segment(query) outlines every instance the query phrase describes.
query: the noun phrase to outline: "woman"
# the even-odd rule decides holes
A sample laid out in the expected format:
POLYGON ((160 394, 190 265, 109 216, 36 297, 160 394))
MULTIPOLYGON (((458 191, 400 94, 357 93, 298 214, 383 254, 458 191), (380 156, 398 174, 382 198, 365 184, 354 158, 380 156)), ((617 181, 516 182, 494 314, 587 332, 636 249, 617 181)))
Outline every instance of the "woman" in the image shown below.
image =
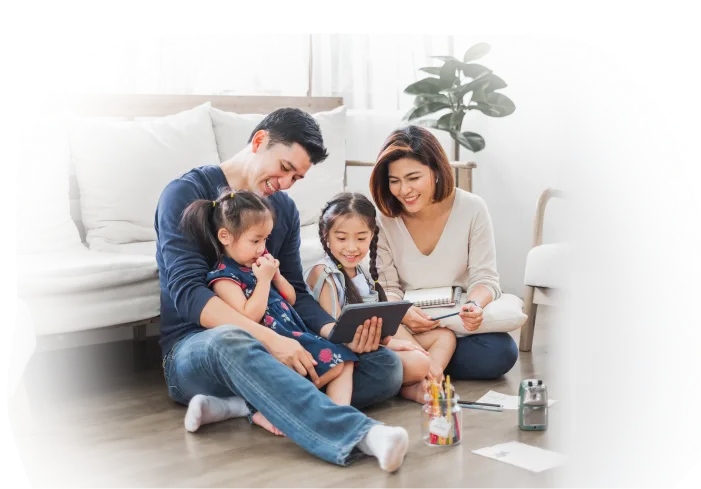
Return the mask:
MULTIPOLYGON (((436 138, 425 128, 410 126, 394 131, 385 141, 370 179, 370 191, 379 210, 380 237, 378 245, 378 264, 381 284, 390 300, 401 300, 405 290, 460 285, 467 294, 467 300, 460 315, 464 329, 479 333, 483 307, 501 296, 496 265, 496 255, 491 220, 484 201, 474 194, 455 188, 453 172, 445 152, 436 138)), ((446 368, 446 373, 457 379, 487 379, 499 377, 509 371, 516 362, 518 351, 514 341, 508 333, 484 333, 458 337, 456 349, 446 368)), ((402 321, 413 336, 429 331, 440 325, 417 307, 411 307, 402 321)))

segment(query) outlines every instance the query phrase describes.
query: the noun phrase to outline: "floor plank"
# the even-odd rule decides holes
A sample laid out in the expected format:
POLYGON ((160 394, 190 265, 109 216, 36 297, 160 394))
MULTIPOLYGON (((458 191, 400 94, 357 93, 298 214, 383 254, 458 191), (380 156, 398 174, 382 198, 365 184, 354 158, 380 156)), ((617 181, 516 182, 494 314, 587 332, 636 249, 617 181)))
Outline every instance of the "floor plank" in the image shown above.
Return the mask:
MULTIPOLYGON (((406 427, 411 437, 410 449, 401 471, 392 475, 384 474, 373 459, 365 458, 346 468, 337 467, 314 458, 288 440, 275 437, 239 418, 204 427, 196 434, 187 433, 183 427, 184 407, 177 405, 167 397, 160 369, 160 356, 157 344, 151 339, 141 343, 123 342, 42 353, 33 359, 24 377, 31 409, 32 425, 15 428, 16 441, 32 485, 62 487, 193 487, 276 487, 330 487, 345 486, 368 487, 539 487, 555 485, 561 468, 537 474, 472 454, 470 450, 514 440, 557 451, 563 449, 554 435, 562 422, 556 405, 551 409, 550 428, 547 432, 523 432, 519 430, 516 410, 499 413, 464 409, 463 414, 463 443, 455 447, 427 447, 420 440, 420 406, 397 397, 366 410, 370 416, 386 423, 406 427)), ((505 377, 489 381, 454 382, 462 399, 476 400, 490 389, 516 395, 521 378, 537 377, 546 379, 552 397, 559 399, 558 386, 549 382, 548 354, 549 332, 556 327, 545 308, 541 308, 533 350, 521 355, 515 367, 505 377)))

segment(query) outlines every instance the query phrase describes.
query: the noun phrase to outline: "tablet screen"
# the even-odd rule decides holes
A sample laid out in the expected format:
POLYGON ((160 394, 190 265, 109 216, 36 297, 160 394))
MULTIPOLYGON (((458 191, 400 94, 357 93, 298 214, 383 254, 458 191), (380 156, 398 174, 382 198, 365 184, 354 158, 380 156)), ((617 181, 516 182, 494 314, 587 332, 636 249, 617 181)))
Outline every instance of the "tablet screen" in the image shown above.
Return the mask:
POLYGON ((395 302, 368 303, 358 304, 351 304, 344 307, 338 320, 331 332, 328 339, 332 342, 337 344, 348 343, 352 342, 358 327, 362 325, 365 321, 374 317, 381 318, 383 322, 382 329, 381 338, 394 335, 407 311, 413 304, 408 301, 399 301, 395 302))

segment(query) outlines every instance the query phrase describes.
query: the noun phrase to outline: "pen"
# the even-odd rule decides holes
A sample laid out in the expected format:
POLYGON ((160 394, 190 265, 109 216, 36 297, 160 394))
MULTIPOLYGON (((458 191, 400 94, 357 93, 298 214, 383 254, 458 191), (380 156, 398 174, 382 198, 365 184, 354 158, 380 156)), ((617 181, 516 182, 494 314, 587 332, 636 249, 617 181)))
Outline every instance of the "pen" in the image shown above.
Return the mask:
POLYGON ((461 312, 463 312, 464 311, 460 311, 456 312, 441 316, 437 317, 432 317, 432 320, 438 320, 446 318, 457 315, 461 312))
POLYGON ((475 402, 467 401, 458 401, 458 404, 463 407, 475 409, 491 410, 496 411, 503 411, 503 406, 498 404, 486 403, 475 402))

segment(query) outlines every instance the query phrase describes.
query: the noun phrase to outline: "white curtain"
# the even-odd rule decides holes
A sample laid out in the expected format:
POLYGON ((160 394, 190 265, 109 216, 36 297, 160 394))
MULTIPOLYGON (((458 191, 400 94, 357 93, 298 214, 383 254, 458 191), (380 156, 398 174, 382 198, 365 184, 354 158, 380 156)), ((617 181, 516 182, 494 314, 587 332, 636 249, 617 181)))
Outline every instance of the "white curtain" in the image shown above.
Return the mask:
POLYGON ((58 92, 95 93, 160 93, 185 94, 277 95, 307 96, 310 80, 310 51, 312 55, 311 87, 313 96, 342 96, 348 108, 387 110, 408 109, 413 98, 402 93, 407 85, 427 75, 417 70, 423 66, 436 65, 431 55, 453 55, 452 36, 412 35, 325 34, 240 34, 208 37, 185 37, 143 38, 99 46, 91 46, 83 51, 70 53, 65 70, 54 82, 58 92))
POLYGON ((437 65, 429 56, 446 55, 453 55, 452 36, 412 35, 323 34, 312 36, 312 95, 321 96, 341 96, 348 107, 354 109, 368 109, 387 110, 410 109, 414 97, 403 94, 403 89, 411 83, 429 75, 419 71, 420 67, 437 65))
POLYGON ((199 68, 193 83, 193 93, 206 94, 254 95, 276 95, 305 96, 308 88, 309 34, 291 34, 281 35, 259 34, 257 35, 238 35, 200 41, 202 48, 199 54, 199 68))

